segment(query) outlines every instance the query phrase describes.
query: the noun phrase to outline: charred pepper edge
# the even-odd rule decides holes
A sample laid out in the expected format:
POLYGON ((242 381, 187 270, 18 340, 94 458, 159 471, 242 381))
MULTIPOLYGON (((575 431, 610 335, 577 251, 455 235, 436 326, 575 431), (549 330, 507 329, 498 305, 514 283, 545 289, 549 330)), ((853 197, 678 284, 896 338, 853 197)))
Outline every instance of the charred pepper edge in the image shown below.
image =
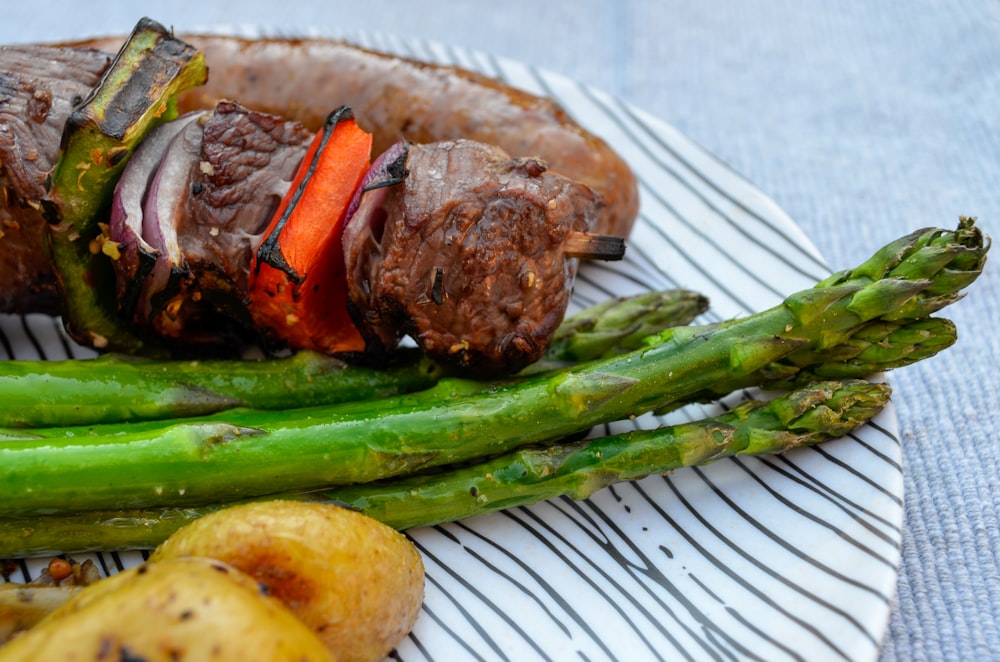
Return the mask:
POLYGON ((354 118, 353 110, 346 106, 340 106, 328 115, 323 125, 321 139, 311 150, 309 165, 298 181, 276 224, 269 234, 263 239, 256 252, 257 260, 254 273, 259 273, 262 264, 266 264, 286 274, 297 285, 301 285, 306 276, 299 275, 282 254, 280 239, 283 231, 295 209, 305 192, 323 156, 323 152, 339 123, 354 118))

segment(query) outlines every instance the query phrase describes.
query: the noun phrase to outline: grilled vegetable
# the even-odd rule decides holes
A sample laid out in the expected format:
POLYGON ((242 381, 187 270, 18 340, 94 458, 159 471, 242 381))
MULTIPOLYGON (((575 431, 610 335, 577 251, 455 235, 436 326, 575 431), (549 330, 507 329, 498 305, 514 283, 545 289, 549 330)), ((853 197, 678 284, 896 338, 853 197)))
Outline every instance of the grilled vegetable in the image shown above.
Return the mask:
MULTIPOLYGON (((74 587, 66 587, 54 585, 23 585, 3 582, 0 586, 0 645, 17 635, 35 626, 47 616, 60 607, 81 589, 74 587)), ((0 648, 0 658, 2 658, 2 648, 0 648)))
POLYGON ((152 127, 177 116, 175 97, 181 91, 204 81, 206 73, 203 55, 179 41, 157 23, 145 19, 140 22, 90 97, 74 110, 66 124, 60 158, 53 173, 49 192, 42 204, 48 225, 48 243, 64 307, 63 315, 69 333, 83 344, 133 353, 155 353, 156 349, 118 321, 111 261, 116 255, 116 245, 106 240, 105 222, 115 185, 130 156, 152 127))
MULTIPOLYGON (((340 660, 357 662, 383 660, 411 629, 422 605, 424 581, 422 560, 414 545, 397 531, 357 512, 333 505, 298 501, 269 500, 222 509, 175 532, 150 555, 146 566, 162 573, 161 565, 179 559, 222 561, 224 569, 232 568, 241 582, 256 581, 261 593, 281 601, 340 660)), ((78 599, 81 588, 56 586, 26 586, 0 584, 0 645, 13 633, 28 630, 44 620, 58 618, 112 591, 120 594, 121 586, 99 580, 103 588, 78 599)), ((122 640, 128 633, 108 623, 108 633, 122 640)), ((216 623, 223 628, 228 623, 224 614, 216 623)), ((165 637, 185 635, 180 631, 162 633, 165 637)), ((204 619, 216 618, 213 614, 203 614, 204 619)))
MULTIPOLYGON (((748 401, 716 417, 683 424, 572 442, 560 442, 522 449, 497 457, 421 475, 305 493, 290 493, 280 498, 343 504, 400 530, 459 519, 564 495, 579 500, 610 484, 690 466, 703 465, 725 456, 774 454, 845 435, 877 414, 889 400, 890 387, 861 380, 821 382, 796 390, 768 402, 748 401)), ((183 526, 231 506, 221 504, 201 507, 132 509, 87 512, 43 519, 40 527, 15 519, 0 519, 0 553, 37 555, 64 549, 79 551, 154 547, 183 526)))
POLYGON ((673 328, 635 352, 521 380, 491 391, 446 401, 419 397, 300 410, 281 415, 237 410, 194 421, 131 433, 9 441, 0 446, 0 513, 3 517, 54 514, 71 510, 204 504, 283 492, 372 481, 469 460, 584 431, 593 426, 654 410, 728 382, 743 384, 748 376, 796 352, 818 351, 841 344, 870 323, 925 317, 953 301, 981 272, 989 245, 971 219, 963 219, 957 230, 923 229, 889 244, 858 268, 833 275, 814 288, 795 293, 773 309, 706 328, 673 328))
POLYGON ((8 405, 0 414, 0 426, 13 427, 110 424, 202 415, 237 407, 279 410, 340 402, 375 399, 427 388, 435 384, 442 374, 440 367, 416 351, 400 356, 398 361, 376 368, 348 364, 337 358, 307 350, 286 357, 255 360, 152 360, 109 354, 86 360, 0 362, 0 395, 9 396, 8 405))
MULTIPOLYGON (((115 186, 108 222, 108 241, 113 242, 115 253, 112 263, 116 278, 120 325, 134 320, 140 332, 155 327, 158 311, 153 308, 153 298, 163 299, 162 292, 178 279, 176 273, 180 250, 176 235, 172 230, 172 214, 179 205, 167 202, 169 187, 160 171, 172 146, 178 143, 183 144, 188 133, 199 128, 205 113, 192 113, 173 121, 162 124, 152 130, 136 150, 115 186)), ((175 159, 183 149, 175 147, 172 151, 175 159)))
POLYGON ((324 661, 336 659, 320 640, 276 598, 266 595, 256 581, 233 567, 213 559, 190 557, 171 559, 126 570, 82 590, 36 626, 18 636, 0 650, 0 658, 6 662, 67 659, 168 661, 177 659, 222 660, 324 661))
POLYGON ((159 546, 150 557, 149 563, 187 556, 201 556, 218 559, 241 570, 266 587, 267 594, 278 598, 342 660, 346 662, 382 661, 413 627, 422 604, 424 585, 422 560, 414 545, 401 534, 387 526, 351 510, 327 504, 270 500, 223 509, 184 527, 159 546))
POLYGON ((359 352, 365 350, 364 342, 348 313, 342 237, 350 203, 369 168, 372 136, 359 128, 349 108, 342 107, 330 114, 321 132, 316 135, 251 264, 249 294, 251 314, 258 328, 265 336, 297 348, 332 353, 359 352))
POLYGON ((609 485, 687 467, 707 464, 719 458, 738 455, 766 455, 779 453, 846 435, 875 416, 889 402, 890 387, 861 380, 820 382, 769 401, 749 401, 715 417, 688 423, 542 447, 530 447, 472 465, 408 478, 340 488, 323 492, 322 497, 342 503, 402 530, 454 520, 561 496, 582 499, 609 485))
POLYGON ((957 329, 949 319, 931 317, 918 319, 884 320, 867 325, 851 336, 835 346, 797 351, 742 380, 731 381, 711 387, 660 410, 661 412, 694 402, 712 402, 736 389, 755 386, 771 389, 788 389, 827 379, 863 378, 878 373, 906 366, 931 357, 954 344, 957 339, 957 329))

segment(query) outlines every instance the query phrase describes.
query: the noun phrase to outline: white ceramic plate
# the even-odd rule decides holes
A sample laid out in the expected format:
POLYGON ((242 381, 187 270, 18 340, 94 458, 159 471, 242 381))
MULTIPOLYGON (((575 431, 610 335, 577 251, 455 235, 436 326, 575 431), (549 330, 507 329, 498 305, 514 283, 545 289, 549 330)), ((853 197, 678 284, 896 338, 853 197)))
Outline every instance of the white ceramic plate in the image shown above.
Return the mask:
MULTIPOLYGON (((556 500, 451 524, 411 531, 427 565, 427 591, 423 611, 414 630, 395 655, 402 660, 665 659, 874 660, 885 629, 897 575, 902 519, 901 451, 892 407, 854 436, 777 457, 730 460, 608 488, 586 501, 556 500)), ((774 305, 786 294, 811 285, 829 272, 818 252, 785 213, 749 183, 666 124, 603 93, 533 66, 437 44, 377 35, 352 35, 361 44, 431 61, 459 64, 556 99, 582 124, 611 142, 630 163, 641 180, 642 210, 624 262, 586 265, 578 280, 574 307, 648 288, 685 287, 707 294, 713 303, 706 321, 742 315, 774 305)), ((90 353, 69 343, 50 317, 0 317, 0 357, 61 359, 90 353)), ((142 556, 131 553, 94 555, 105 571, 136 564, 142 556)), ((672 414, 669 421, 701 418, 715 408, 698 406, 672 414)), ((22 562, 21 582, 40 572, 42 561, 22 562)))

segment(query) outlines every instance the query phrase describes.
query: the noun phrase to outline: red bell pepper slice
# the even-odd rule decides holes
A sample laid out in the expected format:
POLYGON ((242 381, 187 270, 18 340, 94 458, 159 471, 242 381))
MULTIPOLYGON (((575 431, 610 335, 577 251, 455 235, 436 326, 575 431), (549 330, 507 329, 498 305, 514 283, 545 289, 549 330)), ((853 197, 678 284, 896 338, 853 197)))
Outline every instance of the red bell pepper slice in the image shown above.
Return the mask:
POLYGON ((258 328, 271 340, 287 343, 288 347, 332 353, 364 351, 364 341, 348 313, 346 280, 342 238, 349 203, 370 165, 372 137, 358 126, 350 109, 342 106, 329 115, 321 132, 315 136, 289 189, 279 206, 252 261, 249 285, 250 311, 258 328))

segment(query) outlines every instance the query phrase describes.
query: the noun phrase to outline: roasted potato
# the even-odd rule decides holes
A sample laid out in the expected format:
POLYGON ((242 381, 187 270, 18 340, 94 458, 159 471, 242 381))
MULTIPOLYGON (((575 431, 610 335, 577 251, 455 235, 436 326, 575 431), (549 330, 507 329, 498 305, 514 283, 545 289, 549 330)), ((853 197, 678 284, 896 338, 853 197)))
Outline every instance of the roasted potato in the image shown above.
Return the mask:
POLYGON ((141 660, 145 662, 191 660, 327 661, 336 659, 322 641, 279 600, 268 595, 256 581, 233 567, 218 560, 195 557, 167 559, 128 570, 81 590, 59 609, 0 649, 2 662, 50 660, 141 660))
POLYGON ((0 583, 0 645, 19 633, 33 627, 53 611, 64 604, 79 589, 52 585, 39 586, 8 583, 0 583))
POLYGON ((422 605, 424 585, 423 562, 414 545, 403 534, 362 514, 333 505, 292 501, 265 501, 226 508, 187 525, 156 549, 149 559, 151 564, 186 555, 212 557, 230 564, 267 586, 269 593, 284 602, 342 661, 381 661, 410 631, 422 605))

